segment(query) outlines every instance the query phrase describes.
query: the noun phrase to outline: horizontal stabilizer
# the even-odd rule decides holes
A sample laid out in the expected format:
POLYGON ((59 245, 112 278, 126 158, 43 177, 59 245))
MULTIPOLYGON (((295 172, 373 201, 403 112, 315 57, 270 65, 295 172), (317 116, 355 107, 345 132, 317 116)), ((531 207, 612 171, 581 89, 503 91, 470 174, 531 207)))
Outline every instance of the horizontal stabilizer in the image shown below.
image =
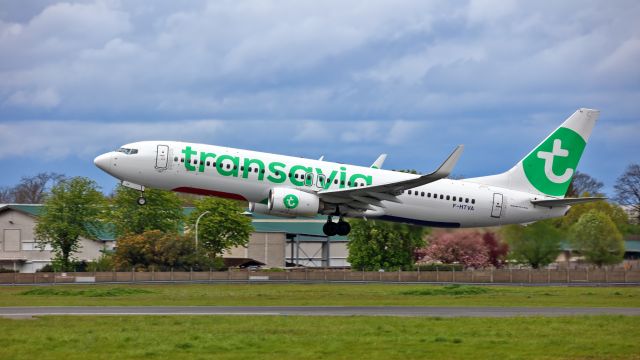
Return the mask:
POLYGON ((550 207, 556 207, 572 205, 602 200, 606 200, 606 197, 584 197, 582 198, 571 198, 555 199, 551 199, 531 200, 532 204, 541 206, 550 207))

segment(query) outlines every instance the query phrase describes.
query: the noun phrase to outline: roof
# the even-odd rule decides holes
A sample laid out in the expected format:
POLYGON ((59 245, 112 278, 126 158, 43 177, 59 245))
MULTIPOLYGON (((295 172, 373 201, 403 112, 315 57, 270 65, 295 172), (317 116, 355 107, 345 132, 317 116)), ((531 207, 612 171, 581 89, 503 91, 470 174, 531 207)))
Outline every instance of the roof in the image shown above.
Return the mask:
MULTIPOLYGON (((252 220, 252 224, 256 232, 267 232, 305 235, 296 239, 303 241, 318 241, 317 237, 321 237, 325 238, 322 228, 328 217, 319 215, 311 218, 285 218, 255 213, 251 213, 247 211, 245 215, 249 216, 252 220)), ((42 212, 43 206, 40 204, 6 204, 0 206, 0 212, 11 209, 36 217, 42 212)), ((108 241, 115 240, 114 227, 110 224, 98 234, 98 238, 103 241, 108 241)), ((196 209, 193 207, 184 207, 183 210, 184 216, 189 215, 196 209)), ((332 236, 331 241, 347 241, 347 236, 332 236)))
MULTIPOLYGON (((630 252, 636 253, 640 253, 640 241, 636 240, 624 240, 624 244, 625 252, 629 253, 630 252)), ((574 250, 570 243, 566 241, 562 241, 561 246, 562 250, 567 251, 569 251, 574 250)))

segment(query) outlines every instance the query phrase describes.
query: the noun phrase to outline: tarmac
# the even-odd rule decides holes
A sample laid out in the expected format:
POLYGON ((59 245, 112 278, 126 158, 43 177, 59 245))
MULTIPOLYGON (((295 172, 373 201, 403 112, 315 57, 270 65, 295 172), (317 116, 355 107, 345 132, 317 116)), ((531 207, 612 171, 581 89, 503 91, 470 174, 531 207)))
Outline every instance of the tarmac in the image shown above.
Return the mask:
POLYGON ((570 307, 444 307, 418 306, 78 306, 48 307, 0 307, 0 317, 19 318, 50 315, 92 316, 97 315, 115 316, 132 315, 152 315, 156 316, 171 315, 233 315, 256 316, 385 316, 408 317, 493 317, 560 316, 579 316, 610 315, 640 316, 640 308, 570 307))

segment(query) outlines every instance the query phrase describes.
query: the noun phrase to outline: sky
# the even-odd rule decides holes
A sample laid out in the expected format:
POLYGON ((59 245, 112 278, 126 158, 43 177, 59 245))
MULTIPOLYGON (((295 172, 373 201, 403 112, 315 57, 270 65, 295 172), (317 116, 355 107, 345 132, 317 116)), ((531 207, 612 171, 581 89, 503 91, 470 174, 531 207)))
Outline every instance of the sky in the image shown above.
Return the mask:
POLYGON ((605 183, 605 192, 613 197, 613 185, 628 165, 640 161, 640 1, 373 1, 108 1, 0 1, 0 187, 15 185, 21 177, 49 171, 94 179, 107 194, 118 182, 95 167, 92 158, 129 142, 145 140, 175 140, 214 144, 304 157, 369 166, 381 152, 389 154, 384 168, 432 171, 460 143, 466 150, 453 173, 464 178, 507 171, 579 107, 601 109, 601 116, 577 169, 605 183))

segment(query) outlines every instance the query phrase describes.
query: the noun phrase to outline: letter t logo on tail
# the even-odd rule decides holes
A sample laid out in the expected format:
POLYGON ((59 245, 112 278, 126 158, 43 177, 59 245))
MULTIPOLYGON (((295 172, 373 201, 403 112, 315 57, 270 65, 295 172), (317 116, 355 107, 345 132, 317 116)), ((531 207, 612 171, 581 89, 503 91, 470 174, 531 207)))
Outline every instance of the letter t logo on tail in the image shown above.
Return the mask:
POLYGON ((544 169, 545 174, 549 180, 557 184, 563 183, 567 181, 572 177, 574 170, 570 168, 566 168, 563 174, 559 176, 554 173, 553 168, 553 161, 556 156, 561 157, 566 157, 569 155, 569 151, 561 148, 562 142, 560 139, 555 139, 553 143, 553 148, 551 152, 539 151, 537 154, 538 158, 545 160, 544 169))

